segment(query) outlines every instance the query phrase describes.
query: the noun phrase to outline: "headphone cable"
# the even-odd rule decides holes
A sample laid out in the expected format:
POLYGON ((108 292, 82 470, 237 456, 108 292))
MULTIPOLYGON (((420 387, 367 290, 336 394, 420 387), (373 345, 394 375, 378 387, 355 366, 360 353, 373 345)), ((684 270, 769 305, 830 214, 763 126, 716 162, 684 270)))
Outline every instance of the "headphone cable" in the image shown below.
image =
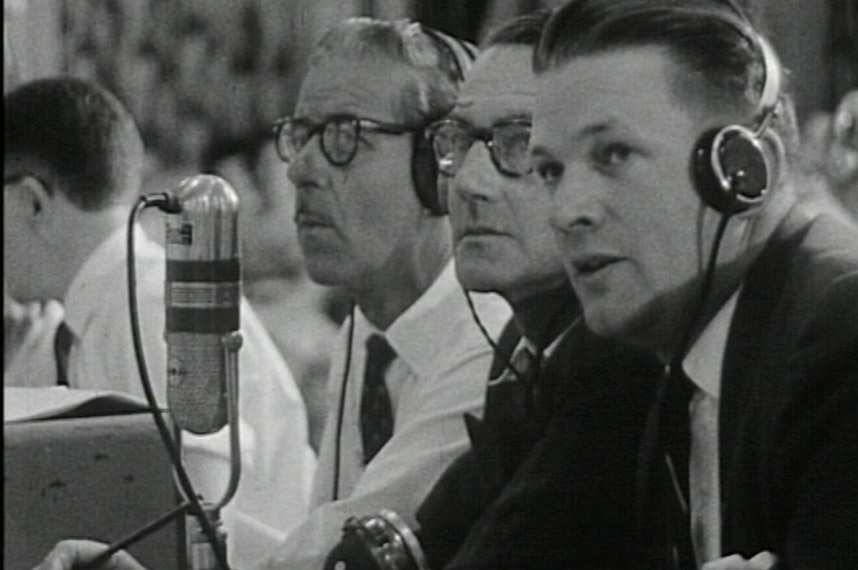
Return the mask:
POLYGON ((460 288, 463 292, 469 309, 473 319, 481 333, 492 349, 496 357, 505 359, 505 367, 512 371, 517 378, 522 379, 523 375, 513 364, 508 356, 503 354, 497 344, 488 332, 477 312, 469 291, 465 287, 460 288))
POLYGON ((679 342, 674 357, 669 360, 670 369, 677 365, 681 366, 683 360, 687 354, 692 333, 703 311, 705 302, 711 290, 720 249, 727 225, 732 216, 730 212, 724 212, 720 219, 712 245, 701 285, 699 296, 691 313, 692 317, 689 321, 679 342))
POLYGON ((347 344, 342 383, 338 405, 338 411, 335 440, 334 461, 332 489, 332 500, 337 501, 339 494, 339 486, 341 455, 342 425, 343 427, 346 391, 350 373, 355 324, 355 304, 353 300, 350 305, 349 318, 349 324, 347 338, 347 344))

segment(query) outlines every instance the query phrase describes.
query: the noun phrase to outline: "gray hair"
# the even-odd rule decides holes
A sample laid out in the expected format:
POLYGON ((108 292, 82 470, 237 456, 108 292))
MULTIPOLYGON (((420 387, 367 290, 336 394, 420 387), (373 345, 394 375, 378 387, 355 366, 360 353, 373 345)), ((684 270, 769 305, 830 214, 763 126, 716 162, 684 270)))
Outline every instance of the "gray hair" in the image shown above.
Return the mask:
POLYGON ((409 126, 422 127, 447 114, 455 103, 463 71, 470 63, 472 56, 469 52, 472 48, 439 32, 425 28, 419 23, 402 19, 390 21, 361 17, 348 19, 328 30, 319 42, 309 62, 312 67, 332 56, 347 57, 361 61, 403 64, 416 72, 416 80, 405 87, 400 95, 399 119, 409 126))

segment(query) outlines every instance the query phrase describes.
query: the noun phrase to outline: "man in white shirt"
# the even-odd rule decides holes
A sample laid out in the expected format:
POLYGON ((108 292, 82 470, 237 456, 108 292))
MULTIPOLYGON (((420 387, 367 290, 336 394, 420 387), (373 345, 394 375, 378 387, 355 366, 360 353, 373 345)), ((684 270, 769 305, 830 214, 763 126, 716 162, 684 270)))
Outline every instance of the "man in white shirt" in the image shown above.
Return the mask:
MULTIPOLYGON (((126 266, 126 221, 139 192, 144 149, 131 115, 114 96, 96 85, 69 78, 55 78, 23 84, 5 96, 4 203, 4 269, 10 297, 25 302, 58 300, 66 309, 52 351, 42 351, 42 357, 16 363, 17 385, 45 385, 44 369, 57 374, 46 382, 81 389, 113 390, 143 396, 130 330, 126 266)), ((246 566, 258 558, 260 545, 269 548, 305 515, 315 460, 307 441, 306 409, 288 368, 247 302, 241 304, 241 332, 245 342, 239 353, 240 399, 243 471, 237 494, 224 511, 224 520, 230 540, 230 558, 246 566)), ((164 251, 135 226, 135 253, 139 316, 147 365, 159 402, 166 402, 166 345, 164 341, 164 251)), ((193 480, 207 500, 217 501, 227 486, 228 456, 226 429, 212 436, 183 436, 184 455, 193 480)))
MULTIPOLYGON (((355 301, 354 311, 343 327, 334 353, 329 385, 329 414, 321 447, 310 517, 292 533, 270 559, 267 568, 321 568, 328 551, 338 541, 345 519, 392 507, 413 523, 415 510, 444 469, 468 447, 463 413, 480 413, 492 349, 473 319, 453 268, 450 228, 444 213, 445 198, 437 195, 432 152, 422 137, 422 128, 450 111, 472 48, 415 23, 352 19, 332 28, 317 46, 293 116, 281 120, 277 142, 297 191, 296 214, 298 234, 310 276, 320 284, 345 286, 355 301), (367 341, 386 340, 390 361, 383 376, 389 404, 370 398, 367 341), (374 405, 372 415, 392 423, 381 437, 370 437, 375 429, 365 410, 374 405)), ((476 295, 476 311, 490 335, 496 334, 511 312, 498 296, 476 295)))

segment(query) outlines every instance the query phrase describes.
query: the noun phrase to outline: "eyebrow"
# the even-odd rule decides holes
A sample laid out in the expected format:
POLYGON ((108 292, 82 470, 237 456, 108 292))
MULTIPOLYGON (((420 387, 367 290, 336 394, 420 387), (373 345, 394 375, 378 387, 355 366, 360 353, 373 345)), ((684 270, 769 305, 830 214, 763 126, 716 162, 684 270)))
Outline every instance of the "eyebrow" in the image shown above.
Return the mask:
MULTIPOLYGON (((492 127, 500 123, 512 120, 532 120, 533 113, 529 111, 512 111, 512 112, 499 116, 494 117, 490 124, 492 127)), ((457 106, 450 112, 446 118, 460 121, 464 123, 473 124, 471 121, 461 115, 460 110, 457 106)))
POLYGON ((611 130, 617 127, 618 123, 617 119, 613 117, 603 121, 589 125, 580 131, 580 133, 576 136, 581 137, 594 136, 611 130))

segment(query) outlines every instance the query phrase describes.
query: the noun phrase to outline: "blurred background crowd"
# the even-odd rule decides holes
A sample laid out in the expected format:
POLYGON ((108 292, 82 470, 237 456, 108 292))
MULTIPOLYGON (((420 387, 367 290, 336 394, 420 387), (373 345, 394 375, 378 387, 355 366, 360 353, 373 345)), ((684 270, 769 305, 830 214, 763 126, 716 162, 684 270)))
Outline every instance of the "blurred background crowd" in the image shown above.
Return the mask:
MULTIPOLYGON (((269 141, 273 120, 291 112, 309 52, 326 28, 345 17, 362 14, 386 18, 412 18, 474 42, 496 23, 538 7, 562 4, 552 0, 4 0, 4 92, 24 79, 63 74, 94 80, 114 92, 130 108, 144 135, 149 161, 144 190, 148 193, 169 188, 188 175, 209 171, 225 177, 241 195, 244 290, 289 364, 308 404, 312 445, 317 447, 324 418, 324 391, 330 348, 337 328, 349 307, 341 292, 312 284, 304 270, 292 220, 293 190, 269 141)), ((809 167, 858 215, 858 143, 858 0, 756 0, 755 10, 791 73, 790 80, 804 132, 805 157, 809 167), (845 136, 852 139, 853 153, 833 152, 832 141, 845 136), (833 114, 849 92, 851 113, 833 114)), ((162 239, 163 221, 154 211, 144 222, 152 238, 162 239)))

